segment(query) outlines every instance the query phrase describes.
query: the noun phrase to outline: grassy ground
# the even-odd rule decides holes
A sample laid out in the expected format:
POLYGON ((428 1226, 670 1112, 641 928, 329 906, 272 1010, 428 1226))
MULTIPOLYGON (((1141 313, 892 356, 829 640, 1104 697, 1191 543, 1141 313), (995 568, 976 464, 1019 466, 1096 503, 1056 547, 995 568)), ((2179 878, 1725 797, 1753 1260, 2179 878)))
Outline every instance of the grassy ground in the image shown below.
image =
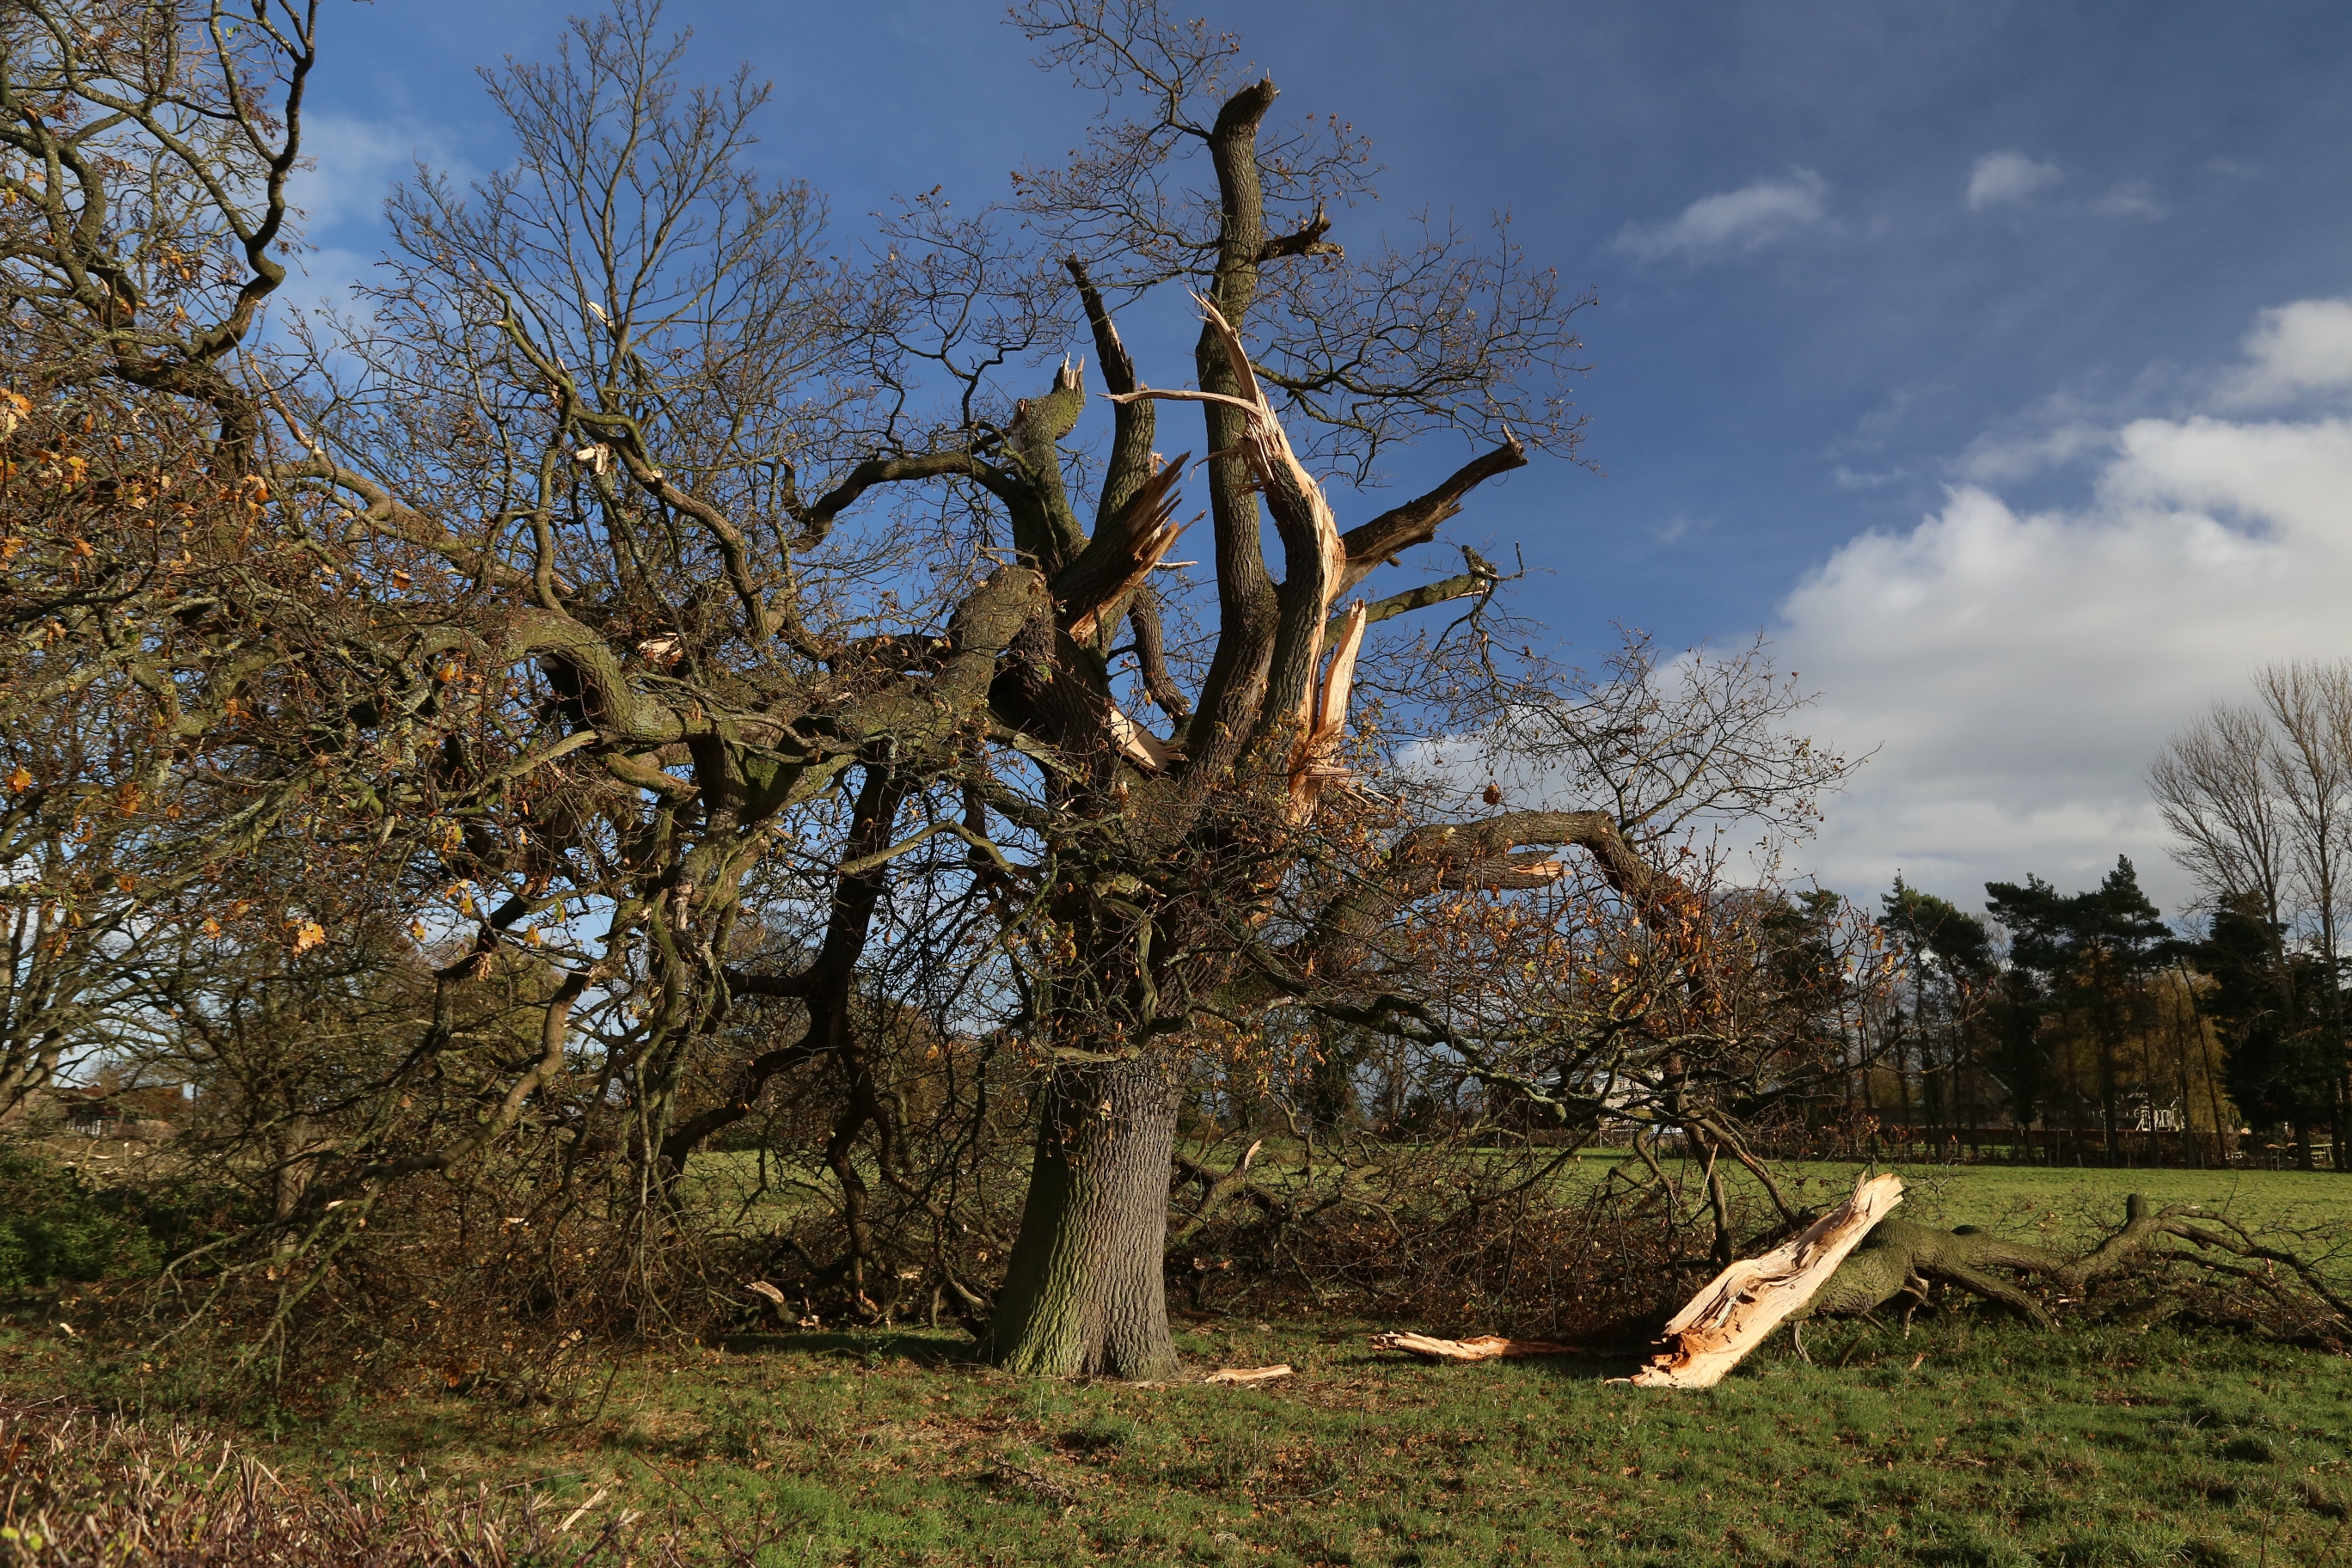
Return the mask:
MULTIPOLYGON (((1298 1375, 1266 1387, 1066 1385, 1013 1380, 962 1362, 961 1338, 945 1334, 761 1336, 626 1362, 574 1413, 514 1415, 452 1397, 394 1396, 279 1437, 270 1462, 317 1475, 422 1470, 433 1485, 530 1486, 613 1510, 682 1494, 721 1513, 778 1517, 789 1525, 768 1563, 1561 1563, 2245 1564, 2352 1563, 2352 1381, 2343 1360, 2221 1335, 2101 1331, 2042 1336, 2007 1321, 1922 1315, 1909 1336, 1865 1323, 1822 1325, 1807 1335, 1812 1366, 1770 1344, 1720 1389, 1693 1395, 1611 1384, 1632 1367, 1640 1347, 1605 1347, 1556 1361, 1433 1369, 1369 1350, 1368 1327, 1192 1321, 1181 1337, 1193 1371, 1289 1361, 1298 1375)), ((1973 1170, 1914 1199, 1937 1219, 2065 1210, 2076 1174, 1973 1170)), ((20 1338, 4 1351, 12 1386, 48 1383, 63 1363, 54 1341, 20 1338)), ((2240 1201, 2299 1205, 2311 1194, 2269 1193, 2266 1175, 2237 1178, 2240 1201)), ((2108 1192, 2103 1173, 2085 1194, 2119 1208, 2121 1191, 2158 1185, 2145 1172, 2108 1192)), ((2209 1200, 2230 1194, 2226 1175, 2179 1194, 2209 1200)))
MULTIPOLYGON (((2220 1170, 2123 1170, 1981 1166, 1893 1166, 1906 1182, 1903 1217, 1944 1226, 1976 1225, 2021 1237, 2056 1231, 2087 1219, 2109 1226, 2120 1222, 2126 1195, 2142 1192, 2158 1205, 2194 1204, 2254 1223, 2289 1226, 2343 1215, 2352 1185, 2339 1173, 2220 1170)), ((1789 1165, 1807 1202, 1824 1203, 1849 1192, 1864 1168, 1849 1163, 1789 1165)), ((1753 1185, 1743 1169, 1735 1179, 1753 1185)))
POLYGON ((2154 1331, 2050 1337, 1958 1318, 1922 1322, 1908 1338, 1864 1325, 1823 1326, 1810 1336, 1815 1366, 1769 1348, 1719 1390, 1695 1394, 1631 1389, 1603 1380, 1628 1368, 1628 1353, 1436 1369, 1370 1352, 1357 1333, 1247 1324, 1185 1336, 1200 1367, 1291 1361, 1299 1375, 1264 1390, 1026 1384, 962 1365, 949 1335, 758 1338, 623 1368, 593 1422, 506 1426, 466 1401, 404 1398, 280 1440, 271 1462, 316 1473, 407 1469, 448 1487, 539 1485, 564 1504, 605 1489, 604 1509, 646 1505, 673 1489, 726 1514, 779 1514, 790 1527, 765 1561, 782 1563, 2326 1563, 2352 1553, 2352 1391, 2341 1363, 2291 1350, 2154 1331))

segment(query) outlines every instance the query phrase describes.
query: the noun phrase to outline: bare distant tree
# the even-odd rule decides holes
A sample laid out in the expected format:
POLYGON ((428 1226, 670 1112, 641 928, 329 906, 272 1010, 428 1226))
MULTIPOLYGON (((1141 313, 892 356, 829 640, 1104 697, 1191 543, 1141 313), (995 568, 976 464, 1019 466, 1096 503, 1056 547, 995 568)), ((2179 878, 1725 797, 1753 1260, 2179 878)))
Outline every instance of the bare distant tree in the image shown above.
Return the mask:
POLYGON ((2272 740, 2261 713, 2242 704, 2217 703, 2171 739, 2150 768, 2150 786, 2164 820, 2179 840, 2173 855, 2193 875, 2204 898, 2214 902, 2251 894, 2273 922, 2284 919, 2289 854, 2282 811, 2268 766, 2272 740))
MULTIPOLYGON (((2169 742, 2150 770, 2150 785, 2167 824, 2179 837, 2176 855, 2216 909, 2233 904, 2255 912, 2273 948, 2273 968, 2283 989, 2290 986, 2289 944, 2311 954, 2323 979, 2313 1000, 2331 1065, 2336 1147, 2342 1159, 2352 1130, 2352 1062, 2347 1062, 2341 984, 2344 906, 2352 889, 2352 662, 2273 664, 2256 672, 2254 705, 2218 704, 2169 742)), ((2291 1013, 2295 1000, 2283 994, 2281 1006, 2291 1013)))

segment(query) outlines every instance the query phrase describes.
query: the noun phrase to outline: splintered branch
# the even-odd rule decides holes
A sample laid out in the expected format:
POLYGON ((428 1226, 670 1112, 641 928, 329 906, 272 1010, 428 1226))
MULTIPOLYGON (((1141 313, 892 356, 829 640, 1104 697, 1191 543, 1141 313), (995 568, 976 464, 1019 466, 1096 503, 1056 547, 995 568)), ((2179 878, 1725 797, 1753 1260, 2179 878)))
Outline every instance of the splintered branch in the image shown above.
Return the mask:
POLYGON ((1354 668, 1367 626, 1367 606, 1360 602, 1348 613, 1315 699, 1310 722, 1294 752, 1287 782, 1293 820, 1303 820, 1312 815, 1325 782, 1346 776, 1347 771, 1335 761, 1344 732, 1354 668))
POLYGON ((1108 612, 1113 616, 1165 557, 1183 527, 1172 520, 1179 496, 1178 488, 1189 453, 1160 467, 1128 503, 1109 528, 1099 531, 1086 551, 1055 585, 1066 614, 1070 614, 1069 636, 1082 645, 1097 638, 1108 612))
POLYGON ((1150 730, 1113 704, 1107 707, 1107 723, 1112 743, 1129 761, 1146 771, 1162 771, 1181 759, 1181 753, 1160 740, 1150 730))
POLYGON ((1901 1179, 1888 1173, 1859 1182, 1853 1196, 1790 1241, 1761 1258, 1736 1261, 1693 1298, 1664 1327, 1666 1349, 1630 1379, 1638 1386, 1704 1388, 1718 1383, 1784 1321, 1808 1304, 1884 1215, 1901 1200, 1901 1179))
MULTIPOLYGON (((1238 332, 1206 295, 1194 295, 1204 319, 1223 346, 1242 395, 1139 387, 1129 393, 1107 395, 1111 402, 1122 404, 1138 399, 1160 399, 1207 403, 1239 408, 1248 418, 1248 433, 1242 445, 1286 542, 1295 539, 1307 546, 1304 561, 1294 552, 1293 569, 1309 572, 1318 601, 1314 606, 1313 653, 1319 658, 1322 622, 1339 594, 1346 555, 1332 511, 1319 486, 1299 460, 1253 370, 1238 332)), ((1302 727, 1312 721, 1307 700, 1297 716, 1302 727)))
POLYGON ((1374 1348, 1412 1353, 1433 1361, 1461 1363, 1471 1363, 1501 1358, 1518 1358, 1577 1353, 1578 1347, 1554 1342, 1520 1340, 1494 1335, 1483 1335, 1463 1340, 1449 1340, 1406 1331, 1374 1333, 1370 1342, 1374 1348))

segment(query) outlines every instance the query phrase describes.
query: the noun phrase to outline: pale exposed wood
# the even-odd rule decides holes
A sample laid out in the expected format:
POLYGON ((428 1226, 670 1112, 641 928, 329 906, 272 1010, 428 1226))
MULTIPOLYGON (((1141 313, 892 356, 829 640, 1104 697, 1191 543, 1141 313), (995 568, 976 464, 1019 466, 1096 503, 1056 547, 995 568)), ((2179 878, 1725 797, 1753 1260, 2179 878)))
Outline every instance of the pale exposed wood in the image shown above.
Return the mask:
POLYGON ((1368 621, 1368 606, 1360 602, 1349 610, 1320 686, 1310 740, 1318 746, 1335 743, 1343 731, 1352 687, 1353 673, 1368 621))
POLYGON ((1578 1347, 1551 1342, 1518 1340, 1492 1335, 1478 1336, 1465 1340, 1451 1340, 1400 1331, 1373 1334, 1370 1341, 1375 1348, 1400 1351, 1435 1360, 1460 1363, 1474 1363, 1500 1358, 1516 1358, 1574 1353, 1578 1347))
MULTIPOLYGON (((1114 404, 1157 398, 1219 404, 1238 408, 1248 416, 1248 430, 1239 447, 1258 472, 1263 491, 1280 516, 1282 506, 1304 507, 1304 517, 1291 513, 1294 525, 1303 523, 1315 543, 1319 599, 1309 633, 1308 658, 1319 665, 1330 607, 1341 592, 1348 555, 1327 497, 1295 452, 1265 392, 1257 381, 1238 332, 1205 294, 1194 299, 1229 359, 1240 395, 1202 391, 1155 389, 1138 385, 1131 392, 1108 394, 1114 404)), ((1343 730, 1353 669, 1369 614, 1361 605, 1348 618, 1325 675, 1303 693, 1297 719, 1300 737, 1288 773, 1291 816, 1299 821, 1311 815, 1324 782, 1340 774, 1330 761, 1343 730)))
POLYGON ((1178 499, 1178 487, 1189 452, 1171 464, 1161 464, 1116 519, 1113 537, 1124 550, 1127 558, 1116 581, 1094 583, 1087 591, 1088 602, 1074 618, 1069 628, 1072 639, 1084 643, 1097 635, 1103 612, 1124 602, 1161 563, 1184 526, 1172 521, 1178 499))
MULTIPOLYGON (((1284 471, 1307 506, 1320 569, 1320 595, 1310 658, 1320 659, 1322 624, 1339 592, 1347 555, 1331 510, 1321 488, 1297 456, 1269 399, 1257 380, 1239 333, 1206 295, 1195 294, 1196 301, 1223 346, 1239 385, 1244 389, 1250 418, 1249 453, 1265 485, 1274 485, 1277 468, 1284 471)), ((1299 717, 1302 730, 1314 723, 1315 696, 1310 690, 1299 717)))
POLYGON ((1715 1385, 1790 1315, 1805 1306, 1878 1221, 1901 1200, 1902 1183, 1888 1173, 1859 1183, 1853 1196, 1786 1245, 1759 1258, 1738 1260, 1715 1279, 1666 1324, 1664 1341, 1669 1347, 1629 1380, 1639 1386, 1700 1388, 1715 1385))
POLYGON ((1333 761, 1343 737, 1355 666, 1368 622, 1368 607, 1360 602, 1351 608, 1344 622, 1315 699, 1311 722, 1297 747, 1289 773, 1288 785, 1294 816, 1302 819, 1311 814, 1326 781, 1345 777, 1348 771, 1333 761))
POLYGON ((1162 770, 1179 759, 1180 754, 1150 731, 1113 705, 1108 709, 1108 721, 1110 738, 1120 752, 1139 767, 1151 771, 1162 770))
POLYGON ((601 1503, 608 1494, 608 1489, 599 1488, 590 1498, 569 1513, 558 1527, 557 1533, 562 1534, 565 1533, 586 1514, 601 1503))
POLYGON ((1202 1381, 1209 1384, 1231 1385, 1257 1385, 1293 1375, 1295 1370, 1286 1363, 1262 1367, 1222 1369, 1208 1374, 1202 1381))

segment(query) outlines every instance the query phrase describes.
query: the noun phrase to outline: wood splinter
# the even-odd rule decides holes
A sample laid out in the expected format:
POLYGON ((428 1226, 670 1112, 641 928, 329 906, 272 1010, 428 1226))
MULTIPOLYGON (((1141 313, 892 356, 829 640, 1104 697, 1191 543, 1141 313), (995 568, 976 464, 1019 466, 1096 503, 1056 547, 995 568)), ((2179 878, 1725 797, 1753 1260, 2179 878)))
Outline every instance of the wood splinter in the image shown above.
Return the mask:
POLYGON ((1433 1360, 1466 1363, 1496 1359, 1575 1353, 1578 1347, 1551 1342, 1519 1340, 1487 1334, 1463 1340, 1448 1340, 1410 1332, 1385 1332, 1370 1336, 1374 1348, 1404 1352, 1433 1360))
POLYGON ((1254 1386, 1293 1375, 1294 1368, 1286 1363, 1263 1367, 1222 1369, 1207 1374, 1202 1382, 1214 1384, 1254 1386))

